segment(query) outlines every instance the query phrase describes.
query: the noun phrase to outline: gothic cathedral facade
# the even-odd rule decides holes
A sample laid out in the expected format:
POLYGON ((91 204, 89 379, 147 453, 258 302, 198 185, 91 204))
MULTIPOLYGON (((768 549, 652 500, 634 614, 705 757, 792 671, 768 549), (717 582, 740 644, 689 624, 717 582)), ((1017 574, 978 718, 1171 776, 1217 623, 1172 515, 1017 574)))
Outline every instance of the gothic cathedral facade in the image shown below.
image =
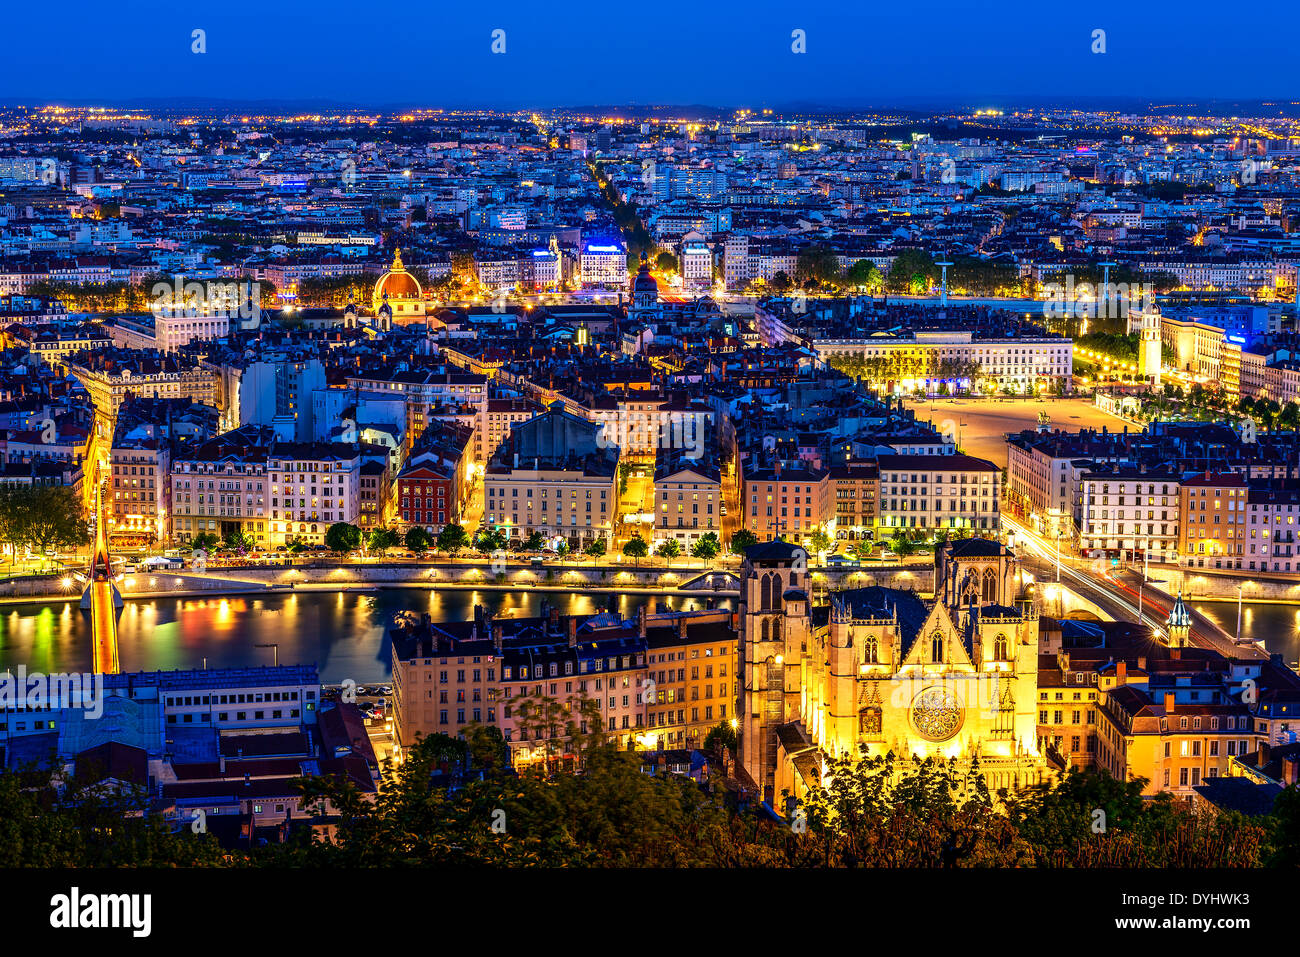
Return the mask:
POLYGON ((1016 556, 996 541, 968 539, 941 545, 936 556, 934 598, 924 599, 912 591, 873 587, 831 592, 827 606, 811 606, 806 551, 777 539, 748 549, 742 574, 740 614, 742 675, 739 740, 739 764, 774 807, 783 794, 797 797, 820 782, 828 758, 851 754, 954 758, 967 763, 976 761, 991 790, 1013 789, 1040 782, 1048 768, 1038 750, 1037 719, 1038 618, 1031 609, 1016 606, 1016 556))

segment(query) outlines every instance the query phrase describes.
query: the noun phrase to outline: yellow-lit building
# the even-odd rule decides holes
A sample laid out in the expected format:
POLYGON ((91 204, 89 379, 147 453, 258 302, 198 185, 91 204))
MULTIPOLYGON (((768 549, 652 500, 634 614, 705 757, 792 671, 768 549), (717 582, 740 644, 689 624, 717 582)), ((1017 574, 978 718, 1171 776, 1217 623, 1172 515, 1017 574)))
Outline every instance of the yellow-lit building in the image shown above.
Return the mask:
POLYGON ((947 544, 938 555, 935 598, 927 602, 912 592, 876 587, 834 593, 829 607, 811 608, 807 591, 807 553, 778 539, 748 549, 743 569, 740 618, 742 683, 740 761, 742 769, 775 807, 787 796, 798 797, 821 782, 829 758, 860 753, 977 760, 991 789, 1012 789, 1039 783, 1049 771, 1039 750, 1036 724, 1038 617, 1015 606, 1015 558, 1009 550, 993 540, 969 539, 947 544))

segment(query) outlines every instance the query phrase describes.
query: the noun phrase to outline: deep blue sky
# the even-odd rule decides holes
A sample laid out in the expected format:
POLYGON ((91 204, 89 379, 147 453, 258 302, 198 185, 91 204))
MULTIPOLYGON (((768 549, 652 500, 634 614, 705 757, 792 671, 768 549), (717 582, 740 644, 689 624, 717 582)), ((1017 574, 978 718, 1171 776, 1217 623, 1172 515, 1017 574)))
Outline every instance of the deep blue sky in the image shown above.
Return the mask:
POLYGON ((547 106, 569 104, 655 103, 760 106, 802 102, 891 104, 912 96, 972 103, 1009 96, 1119 96, 1161 99, 1300 99, 1300 76, 1293 66, 1300 6, 1289 0, 1263 8, 1205 0, 1069 3, 1053 0, 869 2, 865 0, 681 0, 632 4, 500 0, 397 2, 393 0, 142 0, 38 2, 6 0, 0 22, 6 41, 0 65, 0 101, 116 101, 136 97, 323 98, 360 104, 547 106), (1107 54, 1090 53, 1092 29, 1107 30, 1107 54), (489 52, 493 28, 507 30, 505 56, 489 52), (190 53, 192 29, 207 31, 207 54, 190 53), (790 53, 792 29, 807 31, 807 54, 790 53))

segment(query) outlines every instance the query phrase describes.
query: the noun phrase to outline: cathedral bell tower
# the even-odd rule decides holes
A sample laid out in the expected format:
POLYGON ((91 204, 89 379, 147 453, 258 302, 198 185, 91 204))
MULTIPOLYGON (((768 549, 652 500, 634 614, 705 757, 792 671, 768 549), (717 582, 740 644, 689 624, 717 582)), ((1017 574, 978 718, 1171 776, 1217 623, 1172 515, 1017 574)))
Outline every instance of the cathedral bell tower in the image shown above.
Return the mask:
POLYGON ((740 693, 738 755, 739 765, 762 790, 762 798, 772 801, 778 748, 778 728, 799 719, 802 693, 802 663, 809 636, 808 557, 804 549, 779 539, 751 546, 746 552, 741 577, 740 693))

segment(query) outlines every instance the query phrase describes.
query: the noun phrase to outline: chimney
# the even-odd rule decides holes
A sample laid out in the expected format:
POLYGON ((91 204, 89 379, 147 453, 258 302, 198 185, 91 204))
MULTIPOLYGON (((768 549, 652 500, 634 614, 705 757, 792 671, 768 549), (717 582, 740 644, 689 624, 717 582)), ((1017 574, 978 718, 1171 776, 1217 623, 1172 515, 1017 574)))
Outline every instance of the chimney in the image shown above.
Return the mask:
POLYGON ((1287 786, 1296 785, 1300 780, 1300 759, 1293 755, 1287 755, 1282 760, 1282 785, 1287 786))
POLYGON ((1174 692, 1164 692, 1164 708, 1166 715, 1172 715, 1176 710, 1176 698, 1174 692))
POLYGON ((224 776, 226 771, 226 758, 223 752, 219 757, 219 770, 222 776, 224 776))
POLYGON ((578 620, 576 616, 570 615, 567 619, 567 627, 568 647, 575 648, 577 644, 577 634, 578 620))
POLYGON ((1144 656, 1139 656, 1137 660, 1137 667, 1144 672, 1147 668, 1147 658, 1144 656))
POLYGON ((1260 742, 1258 749, 1258 760, 1257 767, 1262 769, 1268 764, 1271 753, 1271 748, 1268 743, 1260 742))
POLYGON ((638 635, 643 638, 647 636, 648 618, 648 613, 646 605, 642 604, 638 610, 638 635))
POLYGON ((688 619, 684 614, 678 618, 678 636, 683 639, 687 638, 688 628, 688 619))
POLYGON ((1119 660, 1116 665, 1116 674, 1117 684, 1121 685, 1126 683, 1127 673, 1127 662, 1124 660, 1119 660))
POLYGON ((491 634, 495 652, 500 654, 502 650, 503 630, 503 623, 495 620, 491 622, 491 634))

